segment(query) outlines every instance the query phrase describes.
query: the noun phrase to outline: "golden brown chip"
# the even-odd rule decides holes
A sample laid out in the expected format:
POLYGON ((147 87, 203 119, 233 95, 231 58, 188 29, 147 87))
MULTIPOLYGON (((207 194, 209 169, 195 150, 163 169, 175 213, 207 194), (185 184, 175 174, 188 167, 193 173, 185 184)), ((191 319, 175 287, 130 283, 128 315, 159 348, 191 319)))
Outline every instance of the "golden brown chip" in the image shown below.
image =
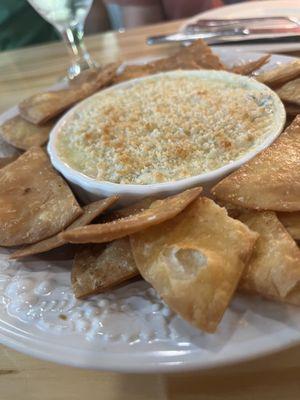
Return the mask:
POLYGON ((22 117, 28 121, 34 124, 43 124, 55 117, 73 105, 77 102, 83 99, 90 94, 84 90, 80 88, 75 88, 73 89, 66 89, 50 92, 40 93, 36 94, 31 97, 24 100, 19 104, 19 111, 22 117))
POLYGON ((73 78, 74 79, 69 80, 69 85, 72 86, 80 86, 87 83, 94 82, 97 78, 98 74, 101 73, 102 69, 102 67, 97 67, 95 68, 91 68, 83 71, 78 75, 73 78))
POLYGON ((217 201, 215 202, 221 207, 225 207, 226 210, 228 214, 231 218, 238 219, 238 216, 245 211, 245 208, 238 207, 227 202, 217 201))
POLYGON ((67 241, 73 243, 102 243, 107 242, 124 237, 136 232, 147 228, 150 226, 158 224, 174 217, 179 213, 198 196, 202 190, 202 188, 198 188, 190 189, 176 195, 168 197, 162 200, 154 201, 149 208, 136 214, 107 223, 90 225, 70 230, 62 233, 62 237, 67 241))
POLYGON ((53 126, 53 123, 49 123, 43 126, 37 126, 30 123, 18 115, 4 122, 0 127, 0 134, 3 139, 10 144, 22 150, 26 150, 34 146, 41 146, 47 142, 50 132, 53 126))
POLYGON ((117 64, 109 64, 101 70, 94 80, 90 81, 85 81, 80 84, 74 84, 67 88, 62 90, 45 92, 36 94, 27 99, 23 100, 19 105, 20 115, 28 121, 34 124, 40 125, 55 117, 81 100, 89 96, 101 88, 111 83, 116 73, 118 66, 117 64))
POLYGON ((220 200, 238 206, 252 209, 261 210, 286 211, 290 212, 300 210, 300 116, 298 116, 282 135, 268 148, 263 151, 236 171, 221 181, 212 189, 212 193, 220 200))
POLYGON ((191 44, 190 46, 181 48, 175 56, 177 60, 180 60, 179 65, 182 61, 183 65, 186 61, 185 60, 189 59, 197 64, 198 68, 220 70, 225 70, 226 66, 221 62, 220 58, 217 54, 213 53, 211 49, 204 40, 199 39, 191 44))
POLYGON ((183 318, 202 330, 209 332, 215 331, 235 291, 246 264, 251 255, 257 234, 251 231, 242 223, 229 217, 225 209, 220 207, 209 198, 199 197, 181 213, 171 220, 130 236, 131 245, 136 264, 141 274, 157 291, 170 308, 180 314, 183 318))
POLYGON ((80 88, 69 88, 61 90, 36 94, 31 97, 24 100, 19 104, 19 112, 22 117, 33 124, 42 125, 58 115, 89 95, 89 92, 80 88))
POLYGON ((147 197, 129 206, 119 209, 113 211, 105 215, 105 222, 109 222, 118 219, 128 217, 146 209, 148 209, 155 200, 154 198, 147 197))
POLYGON ((271 88, 275 88, 280 86, 289 81, 300 77, 300 61, 297 60, 290 63, 286 63, 279 66, 271 70, 262 73, 256 76, 257 80, 271 87, 271 88))
POLYGON ((88 89, 94 92, 110 84, 113 80, 118 69, 120 65, 120 62, 110 63, 103 67, 99 67, 91 70, 84 71, 79 75, 70 81, 70 87, 77 87, 86 88, 87 86, 91 87, 88 89))
POLYGON ((7 246, 13 246, 33 243, 53 235, 59 232, 67 226, 82 213, 81 209, 71 191, 63 179, 54 171, 48 158, 42 149, 38 147, 33 147, 13 162, 0 170, 0 245, 7 246))
POLYGON ((292 237, 296 240, 300 240, 300 212, 293 212, 287 213, 289 212, 283 213, 278 213, 277 216, 282 224, 283 224, 285 228, 292 237))
POLYGON ((148 64, 144 64, 140 65, 127 65, 121 73, 114 78, 114 84, 119 83, 130 80, 131 79, 142 78, 140 77, 146 76, 157 73, 159 71, 154 71, 152 66, 148 64))
POLYGON ((249 228, 259 233, 259 237, 255 245, 251 259, 243 274, 239 287, 243 290, 257 293, 265 297, 287 302, 293 304, 300 305, 300 292, 299 288, 300 278, 300 250, 273 212, 249 212, 240 217, 241 221, 248 225, 249 228))
POLYGON ((277 92, 278 96, 284 101, 294 104, 299 108, 300 104, 300 78, 296 79, 288 82, 278 89, 277 92))
POLYGON ((253 73, 255 71, 260 68, 268 62, 270 58, 270 55, 265 55, 254 61, 249 62, 239 65, 235 66, 230 70, 231 72, 243 75, 249 75, 253 73))
MULTIPOLYGON (((88 205, 83 207, 83 214, 76 219, 73 223, 66 228, 66 230, 72 229, 78 227, 87 225, 93 221, 97 216, 101 214, 119 199, 116 195, 108 198, 94 202, 88 205)), ((20 249, 11 254, 9 258, 16 259, 21 258, 29 256, 36 254, 43 253, 62 246, 67 243, 64 239, 57 234, 53 236, 33 244, 20 249)))
POLYGON ((71 280, 74 293, 77 298, 82 298, 100 293, 118 285, 121 283, 139 275, 131 250, 128 238, 123 238, 112 242, 106 245, 102 244, 87 245, 78 250, 75 256, 71 276, 71 280))
POLYGON ((150 63, 156 70, 161 71, 165 71, 177 69, 207 69, 222 70, 226 69, 226 68, 217 55, 213 53, 209 46, 202 40, 197 40, 190 45, 182 48, 175 54, 167 58, 157 60, 150 63))
POLYGON ((0 168, 2 168, 7 165, 14 161, 18 158, 18 155, 14 156, 4 157, 0 158, 0 168))
POLYGON ((175 54, 168 57, 153 61, 143 65, 127 66, 121 74, 115 78, 115 82, 118 83, 127 80, 161 72, 182 69, 186 69, 190 70, 195 69, 206 69, 225 70, 226 68, 217 55, 213 53, 210 48, 203 40, 199 39, 188 46, 182 48, 175 54))
POLYGON ((300 105, 293 104, 286 102, 284 104, 286 112, 288 116, 298 116, 296 115, 300 114, 300 105))
POLYGON ((118 83, 132 79, 138 78, 152 74, 153 74, 159 71, 154 71, 152 66, 148 64, 144 64, 142 65, 130 65, 126 66, 122 72, 114 78, 114 83, 118 83))

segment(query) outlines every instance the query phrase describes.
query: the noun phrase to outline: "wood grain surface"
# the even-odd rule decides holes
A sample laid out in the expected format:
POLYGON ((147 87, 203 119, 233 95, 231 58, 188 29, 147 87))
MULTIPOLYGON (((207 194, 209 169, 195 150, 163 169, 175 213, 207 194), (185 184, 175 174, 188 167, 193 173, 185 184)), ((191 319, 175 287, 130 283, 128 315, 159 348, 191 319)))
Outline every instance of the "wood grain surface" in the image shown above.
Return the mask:
MULTIPOLYGON (((75 400, 90 399, 117 400, 213 400, 217 399, 228 400, 296 400, 300 398, 300 346, 266 357, 236 365, 203 372, 166 375, 140 375, 108 373, 71 368, 35 359, 0 345, 0 400, 75 400)), ((63 44, 58 43, 8 52, 0 53, 0 112, 17 103, 22 99, 54 83, 64 76, 68 60, 63 44)), ((150 55, 162 55, 174 50, 174 46, 146 47, 145 38, 151 34, 173 32, 181 22, 173 22, 167 24, 144 27, 120 34, 110 32, 87 38, 88 49, 99 63, 105 63, 119 59, 125 60, 150 55)))
POLYGON ((135 374, 121 374, 86 370, 67 367, 34 359, 1 346, 0 351, 0 400, 80 400, 85 399, 118 400, 278 400, 298 400, 300 396, 300 347, 290 349, 267 357, 237 365, 200 372, 162 375, 162 374, 139 375, 135 374))
MULTIPOLYGON (((0 112, 17 103, 24 98, 38 91, 55 83, 65 75, 69 60, 67 54, 65 46, 59 42, 38 46, 0 53, 0 112)), ((177 47, 176 45, 152 46, 154 47, 147 46, 145 40, 150 34, 171 32, 177 29, 179 22, 172 22, 158 25, 143 27, 122 33, 109 32, 91 36, 86 39, 87 46, 94 59, 100 64, 104 64, 112 61, 121 60, 127 60, 147 56, 163 56, 177 47)))

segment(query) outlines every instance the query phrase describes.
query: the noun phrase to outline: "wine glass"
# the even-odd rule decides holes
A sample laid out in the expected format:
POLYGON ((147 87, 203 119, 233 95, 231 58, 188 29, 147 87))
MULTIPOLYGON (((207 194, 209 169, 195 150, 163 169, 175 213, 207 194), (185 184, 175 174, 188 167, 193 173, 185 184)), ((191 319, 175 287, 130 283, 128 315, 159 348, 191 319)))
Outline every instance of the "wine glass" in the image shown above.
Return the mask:
POLYGON ((86 69, 93 68, 97 66, 91 57, 86 48, 83 41, 84 31, 84 25, 86 17, 91 7, 93 0, 27 0, 39 14, 56 28, 61 35, 66 45, 71 57, 71 65, 68 70, 68 78, 72 79, 86 69))

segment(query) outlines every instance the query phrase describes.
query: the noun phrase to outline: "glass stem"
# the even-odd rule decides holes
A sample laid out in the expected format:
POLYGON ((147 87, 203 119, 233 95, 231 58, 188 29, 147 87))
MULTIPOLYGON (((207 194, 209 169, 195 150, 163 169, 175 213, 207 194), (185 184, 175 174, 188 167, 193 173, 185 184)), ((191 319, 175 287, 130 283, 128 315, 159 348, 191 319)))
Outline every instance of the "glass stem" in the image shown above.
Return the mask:
POLYGON ((95 62, 92 59, 85 46, 83 41, 83 37, 84 33, 82 24, 78 24, 74 26, 71 26, 60 32, 63 39, 67 47, 69 53, 71 57, 71 65, 68 71, 68 75, 69 79, 72 79, 79 74, 84 70, 90 68, 95 68, 96 66, 95 62))

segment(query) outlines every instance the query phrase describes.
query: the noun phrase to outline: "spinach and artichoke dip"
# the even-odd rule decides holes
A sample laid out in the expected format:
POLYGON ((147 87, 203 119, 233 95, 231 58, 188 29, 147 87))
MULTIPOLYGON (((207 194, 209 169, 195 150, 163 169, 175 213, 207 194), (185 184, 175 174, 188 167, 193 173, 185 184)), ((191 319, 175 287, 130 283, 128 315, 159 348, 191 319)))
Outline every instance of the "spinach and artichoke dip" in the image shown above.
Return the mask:
POLYGON ((59 157, 71 167, 90 177, 103 181, 126 184, 150 184, 177 180, 214 170, 240 158, 264 140, 273 128, 275 108, 272 97, 267 89, 258 89, 238 81, 201 77, 187 73, 154 76, 123 87, 118 87, 102 92, 84 102, 63 125, 58 135, 56 145, 59 157))

